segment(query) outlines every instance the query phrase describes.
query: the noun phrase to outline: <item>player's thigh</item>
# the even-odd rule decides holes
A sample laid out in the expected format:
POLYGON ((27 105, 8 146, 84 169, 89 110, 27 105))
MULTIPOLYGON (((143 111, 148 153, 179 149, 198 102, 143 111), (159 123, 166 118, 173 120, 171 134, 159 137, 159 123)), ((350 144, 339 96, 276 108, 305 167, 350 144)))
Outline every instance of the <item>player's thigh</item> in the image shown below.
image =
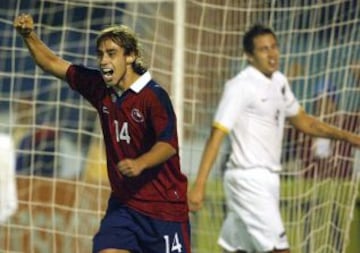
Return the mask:
MULTIPOLYGON (((267 253, 289 253, 291 252, 287 249, 285 250, 275 250, 271 252, 264 252, 267 253)), ((239 251, 233 252, 224 250, 223 253, 248 253, 247 251, 237 250, 239 251)))
MULTIPOLYGON (((266 253, 290 253, 290 251, 288 250, 279 250, 281 251, 277 250, 275 250, 271 252, 263 252, 266 253)), ((237 252, 233 252, 227 251, 226 250, 222 253, 248 253, 248 252, 240 250, 236 251, 237 252)))
POLYGON ((235 252, 231 252, 231 251, 224 250, 223 253, 248 253, 245 251, 239 250, 235 252))
MULTIPOLYGON (((249 235, 251 247, 245 243, 239 244, 240 240, 234 241, 232 247, 235 249, 239 248, 251 250, 257 250, 257 252, 271 252, 274 247, 283 249, 288 248, 288 244, 279 208, 279 176, 265 169, 253 169, 245 171, 237 170, 225 172, 225 187, 228 204, 229 209, 245 224, 244 228, 249 235)), ((240 226, 236 226, 233 232, 240 238, 242 231, 239 230, 240 226)))
POLYGON ((181 222, 164 221, 150 217, 117 203, 116 199, 111 198, 109 204, 107 212, 101 223, 99 231, 94 237, 93 252, 101 252, 110 253, 115 249, 124 251, 114 251, 115 252, 123 252, 168 253, 190 253, 190 226, 189 221, 181 222))
POLYGON ((290 250, 288 249, 279 250, 275 249, 272 253, 290 253, 290 250))
POLYGON ((127 250, 111 249, 105 249, 103 250, 102 250, 98 253, 131 253, 131 252, 127 250))
POLYGON ((144 250, 144 252, 155 253, 190 253, 191 249, 190 244, 190 226, 189 222, 174 222, 155 220, 150 221, 150 227, 144 226, 142 227, 143 233, 138 235, 142 242, 142 247, 144 250))

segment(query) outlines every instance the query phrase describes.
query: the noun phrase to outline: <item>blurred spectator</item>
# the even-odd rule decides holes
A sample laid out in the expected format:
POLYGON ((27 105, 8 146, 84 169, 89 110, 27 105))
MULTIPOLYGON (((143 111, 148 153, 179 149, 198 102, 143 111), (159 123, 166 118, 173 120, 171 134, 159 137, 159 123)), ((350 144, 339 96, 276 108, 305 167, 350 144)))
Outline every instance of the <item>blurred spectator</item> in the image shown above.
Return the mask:
MULTIPOLYGON (((351 77, 353 81, 348 94, 347 95, 344 100, 346 105, 345 111, 347 112, 347 116, 344 122, 346 129, 350 129, 355 132, 360 133, 360 61, 354 61, 350 68, 351 73, 351 77)), ((353 167, 356 169, 357 173, 360 173, 360 149, 356 149, 348 145, 347 149, 349 153, 353 155, 354 161, 353 167)))
POLYGON ((55 158, 56 146, 56 136, 57 134, 53 127, 50 127, 45 125, 37 126, 35 118, 36 118, 35 111, 36 113, 35 103, 33 99, 29 97, 26 97, 19 100, 14 103, 14 109, 16 120, 16 127, 14 130, 15 139, 17 143, 16 168, 17 173, 21 174, 43 176, 54 177, 57 163, 55 158))
MULTIPOLYGON (((292 127, 286 121, 286 125, 284 131, 284 141, 282 155, 282 162, 284 170, 286 173, 297 171, 303 167, 301 158, 299 160, 299 154, 303 151, 301 150, 305 134, 292 127)), ((300 98, 304 97, 303 93, 304 91, 303 81, 305 72, 304 65, 296 61, 291 63, 287 69, 286 74, 292 89, 295 95, 300 98)))
POLYGON ((360 87, 360 61, 358 62, 354 61, 350 68, 351 72, 354 77, 355 83, 358 86, 356 87, 360 87))
MULTIPOLYGON (((308 138, 304 143, 303 161, 306 168, 305 176, 321 178, 333 177, 342 178, 351 177, 353 173, 354 164, 354 154, 353 147, 347 143, 343 142, 332 141, 328 139, 318 138, 308 138)), ((313 114, 319 116, 324 121, 328 123, 339 127, 347 131, 355 132, 360 122, 357 111, 357 115, 347 109, 348 110, 340 110, 340 94, 336 87, 330 83, 319 82, 315 88, 313 114)), ((348 94, 342 92, 343 97, 345 100, 349 100, 348 94)), ((359 98, 354 97, 353 101, 359 98)))
POLYGON ((21 174, 54 177, 56 169, 56 162, 54 153, 56 152, 56 132, 51 129, 39 129, 31 133, 31 132, 25 135, 20 142, 18 148, 19 150, 17 154, 16 165, 16 169, 17 173, 21 174))
POLYGON ((303 77, 304 73, 304 68, 302 64, 298 62, 294 62, 292 63, 291 63, 286 73, 286 75, 290 82, 295 81, 295 80, 300 78, 303 77))
POLYGON ((33 99, 29 97, 25 97, 16 101, 13 106, 16 120, 16 126, 13 131, 17 149, 16 158, 16 170, 18 174, 52 177, 58 177, 72 179, 77 178, 81 172, 81 154, 70 139, 59 131, 51 122, 46 122, 46 112, 42 112, 40 108, 36 108, 36 104, 33 99), (36 117, 42 117, 42 123, 37 122, 36 117))
POLYGON ((90 183, 108 185, 108 179, 106 163, 106 156, 105 149, 103 141, 101 137, 99 137, 101 133, 100 124, 97 124, 94 132, 99 133, 99 136, 94 136, 91 141, 87 156, 83 174, 83 180, 90 183))
MULTIPOLYGON (((310 155, 306 158, 308 162, 304 165, 309 165, 309 169, 306 173, 307 176, 311 175, 313 177, 321 177, 335 176, 338 170, 336 162, 334 142, 329 139, 321 138, 312 138, 310 142, 312 147, 308 150, 310 155)), ((339 126, 339 120, 336 114, 338 101, 338 97, 336 94, 336 88, 329 83, 321 82, 316 85, 315 90, 314 96, 315 100, 314 105, 314 109, 313 113, 320 118, 325 122, 332 125, 339 126)))

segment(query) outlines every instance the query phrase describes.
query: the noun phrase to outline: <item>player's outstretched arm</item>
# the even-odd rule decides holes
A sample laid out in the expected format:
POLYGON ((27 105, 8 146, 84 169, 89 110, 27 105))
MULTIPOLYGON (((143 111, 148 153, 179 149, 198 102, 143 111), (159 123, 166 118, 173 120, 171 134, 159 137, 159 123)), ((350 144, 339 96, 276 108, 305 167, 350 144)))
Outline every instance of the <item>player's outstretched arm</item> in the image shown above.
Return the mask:
POLYGON ((66 61, 59 57, 44 44, 39 38, 34 31, 34 24, 33 20, 31 16, 27 14, 22 14, 15 18, 13 25, 23 38, 33 58, 37 65, 45 71, 61 79, 65 80, 66 76, 66 72, 71 63, 66 61))
POLYGON ((215 161, 224 138, 227 134, 223 131, 213 126, 210 137, 209 137, 205 146, 197 175, 195 181, 188 194, 188 202, 190 211, 197 211, 201 209, 204 201, 206 187, 206 183, 211 169, 215 161))
POLYGON ((289 119, 290 123, 297 129, 303 132, 312 136, 346 141, 355 146, 360 148, 360 136, 350 132, 345 131, 325 123, 305 113, 302 108, 297 115, 289 119))

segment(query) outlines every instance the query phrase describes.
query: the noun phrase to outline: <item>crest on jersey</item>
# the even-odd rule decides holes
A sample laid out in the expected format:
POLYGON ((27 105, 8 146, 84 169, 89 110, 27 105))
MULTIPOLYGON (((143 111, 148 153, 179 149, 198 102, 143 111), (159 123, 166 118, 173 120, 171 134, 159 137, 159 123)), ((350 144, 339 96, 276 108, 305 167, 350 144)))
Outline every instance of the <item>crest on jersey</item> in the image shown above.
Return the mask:
POLYGON ((144 122, 144 117, 140 110, 136 108, 132 109, 131 113, 131 117, 137 122, 139 123, 144 122))

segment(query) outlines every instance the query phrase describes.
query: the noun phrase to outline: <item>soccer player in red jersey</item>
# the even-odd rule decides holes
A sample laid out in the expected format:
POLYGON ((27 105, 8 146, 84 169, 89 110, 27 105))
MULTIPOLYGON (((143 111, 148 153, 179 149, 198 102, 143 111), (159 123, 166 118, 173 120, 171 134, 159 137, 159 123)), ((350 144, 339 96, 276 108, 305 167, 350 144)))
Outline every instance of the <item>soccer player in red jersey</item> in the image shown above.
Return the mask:
POLYGON ((100 118, 106 148, 108 175, 112 191, 108 204, 108 208, 99 229, 93 240, 93 252, 110 253, 132 253, 136 252, 151 253, 190 253, 190 228, 186 195, 187 187, 187 177, 180 171, 176 122, 176 117, 168 94, 151 76, 143 64, 136 36, 127 26, 115 26, 104 29, 99 35, 96 42, 99 70, 69 63, 55 55, 39 38, 34 31, 33 19, 30 15, 22 14, 15 19, 14 26, 22 36, 37 65, 47 72, 69 83, 70 87, 78 92, 90 102, 97 110, 100 118))

